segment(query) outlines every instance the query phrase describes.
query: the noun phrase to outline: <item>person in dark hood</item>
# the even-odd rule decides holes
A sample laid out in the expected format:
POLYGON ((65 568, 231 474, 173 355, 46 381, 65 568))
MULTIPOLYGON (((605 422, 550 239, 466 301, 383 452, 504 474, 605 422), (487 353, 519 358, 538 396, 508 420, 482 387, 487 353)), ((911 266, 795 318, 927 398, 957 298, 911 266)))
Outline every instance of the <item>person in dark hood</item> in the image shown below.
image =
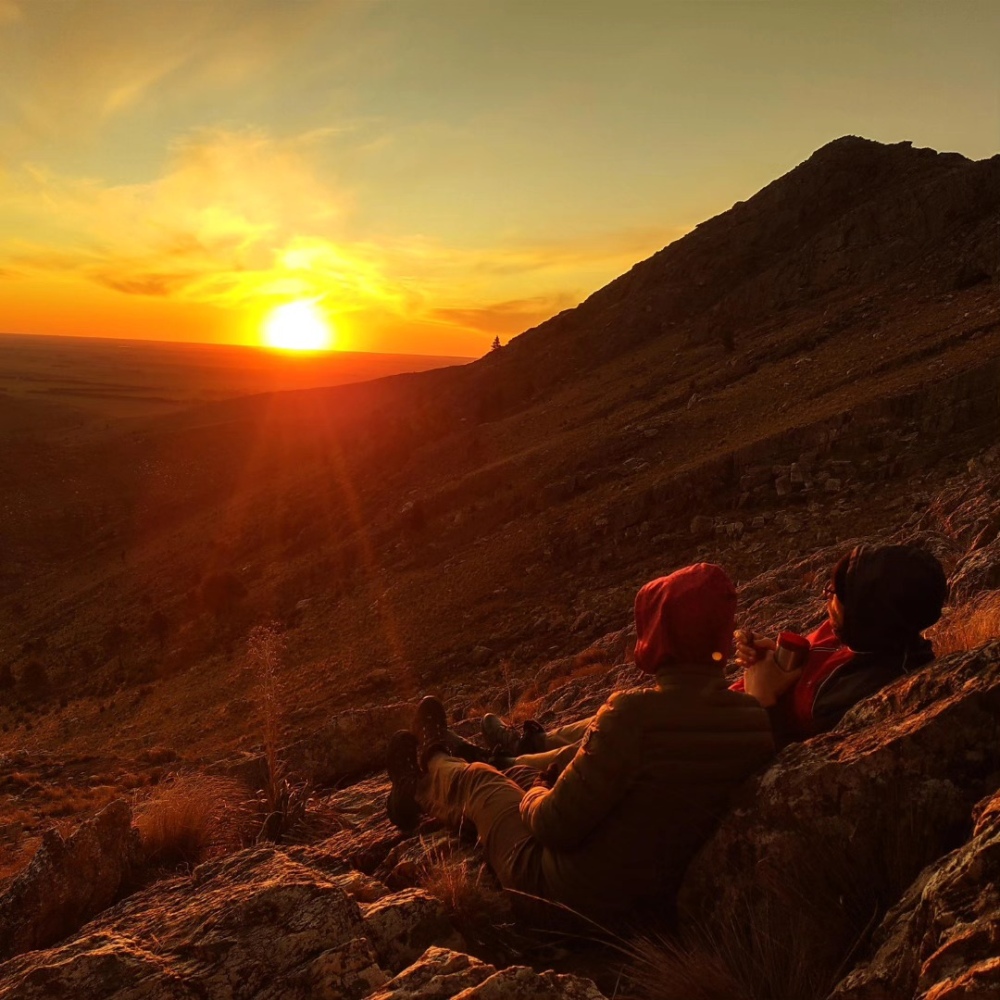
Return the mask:
POLYGON ((853 705, 934 659, 933 645, 921 634, 939 620, 949 591, 945 574, 937 557, 922 548, 902 545, 874 547, 861 544, 837 562, 824 593, 828 600, 828 619, 808 637, 811 648, 803 668, 785 673, 774 660, 775 641, 758 638, 751 644, 737 638, 737 662, 744 670, 744 676, 733 688, 753 695, 769 712, 778 743, 801 739, 832 728, 853 705))
POLYGON ((388 818, 401 830, 412 830, 424 812, 453 827, 473 823, 487 860, 504 888, 566 906, 590 916, 614 916, 650 900, 669 907, 687 864, 726 809, 731 791, 772 756, 774 747, 767 714, 752 697, 728 690, 722 669, 731 649, 736 590, 721 567, 699 563, 645 584, 635 599, 636 665, 655 679, 655 685, 614 693, 595 716, 573 756, 550 787, 543 779, 527 791, 491 765, 463 760, 452 751, 444 706, 432 696, 422 699, 412 731, 397 732, 390 741, 387 768, 393 786, 387 801, 388 818))

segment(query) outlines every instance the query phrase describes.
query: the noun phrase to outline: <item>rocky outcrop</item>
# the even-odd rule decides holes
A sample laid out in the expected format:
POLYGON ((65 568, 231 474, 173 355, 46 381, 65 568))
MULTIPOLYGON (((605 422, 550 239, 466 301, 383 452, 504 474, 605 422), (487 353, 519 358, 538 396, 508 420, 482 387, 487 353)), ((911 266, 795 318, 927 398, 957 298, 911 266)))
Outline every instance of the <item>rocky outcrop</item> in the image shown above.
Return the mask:
POLYGON ((276 847, 253 848, 196 868, 192 874, 156 884, 101 914, 75 937, 52 949, 32 951, 0 964, 0 1000, 50 1000, 59 996, 100 1000, 362 1000, 444 1000, 453 996, 489 1000, 535 997, 545 1000, 602 1000, 591 981, 518 966, 502 970, 432 942, 462 943, 439 901, 418 889, 392 894, 376 880, 352 871, 328 874, 337 864, 317 846, 312 852, 320 868, 295 859, 276 847), (377 897, 377 901, 359 904, 358 898, 377 897))
POLYGON ((371 772, 374 762, 383 762, 389 739, 395 731, 410 727, 416 705, 401 703, 349 711, 336 715, 322 728, 284 750, 284 755, 296 771, 307 775, 314 781, 323 784, 334 784, 348 777, 354 777, 371 772))
POLYGON ((439 947, 432 947, 427 949, 420 959, 401 972, 376 993, 371 995, 370 1000, 449 1000, 471 987, 475 987, 495 973, 494 967, 468 955, 439 947))
POLYGON ((421 889, 408 889, 386 896, 364 908, 364 931, 374 947, 382 967, 394 972, 401 971, 433 945, 459 950, 465 947, 465 942, 452 924, 441 901, 421 889))
POLYGON ((854 708, 833 733, 785 749, 773 766, 743 789, 734 809, 688 869, 679 904, 685 925, 710 931, 748 922, 795 939, 805 961, 833 970, 841 967, 865 927, 898 900, 923 868, 963 842, 969 832, 972 806, 997 783, 1000 767, 1000 641, 973 652, 955 655, 904 679, 854 708))
POLYGON ((1000 796, 996 793, 978 807, 979 821, 970 841, 924 871, 900 902, 890 911, 875 934, 875 954, 854 971, 838 986, 830 1000, 894 1000, 911 997, 915 1000, 950 1000, 1000 996, 1000 796))
POLYGON ((145 998, 208 997, 229 1000, 305 1000, 317 997, 363 997, 387 981, 370 943, 364 934, 360 908, 348 895, 319 872, 296 863, 272 847, 246 851, 199 867, 190 876, 161 883, 108 910, 86 928, 86 934, 60 948, 28 954, 0 966, 0 999, 15 1000, 74 995, 99 1000, 140 996, 145 998))
POLYGON ((118 896, 138 857, 139 842, 131 823, 131 810, 126 802, 119 800, 110 804, 91 820, 84 823, 66 840, 55 828, 47 831, 37 852, 25 870, 18 875, 0 898, 0 960, 29 950, 46 947, 80 928, 89 918, 110 905, 118 896))

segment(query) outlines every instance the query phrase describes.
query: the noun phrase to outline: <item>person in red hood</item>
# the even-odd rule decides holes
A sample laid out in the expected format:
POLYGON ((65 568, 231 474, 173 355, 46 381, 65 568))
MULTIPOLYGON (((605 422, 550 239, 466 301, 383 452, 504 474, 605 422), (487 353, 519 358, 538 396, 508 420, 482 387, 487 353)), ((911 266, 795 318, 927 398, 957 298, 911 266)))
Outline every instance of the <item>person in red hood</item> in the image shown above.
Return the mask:
POLYGON ((445 710, 437 698, 425 698, 418 708, 413 731, 397 732, 390 742, 387 767, 393 787, 386 803, 390 819, 405 832, 414 829, 425 812, 453 827, 472 822, 489 863, 504 888, 567 906, 587 915, 614 916, 652 899, 669 906, 689 860, 726 809, 730 793, 775 752, 767 713, 750 696, 728 690, 722 670, 731 649, 736 591, 721 567, 702 563, 645 584, 635 601, 637 666, 655 678, 655 685, 615 693, 597 713, 570 761, 550 788, 543 781, 527 791, 492 766, 451 755, 445 710))
POLYGON ((831 729, 853 705, 901 677, 930 663, 934 658, 933 646, 921 633, 939 620, 948 594, 947 578, 935 555, 916 546, 897 545, 877 547, 860 544, 838 562, 825 589, 828 616, 821 626, 806 637, 811 645, 803 668, 785 673, 774 660, 775 641, 763 638, 737 644, 737 662, 745 672, 732 688, 750 693, 768 710, 779 746, 831 729))

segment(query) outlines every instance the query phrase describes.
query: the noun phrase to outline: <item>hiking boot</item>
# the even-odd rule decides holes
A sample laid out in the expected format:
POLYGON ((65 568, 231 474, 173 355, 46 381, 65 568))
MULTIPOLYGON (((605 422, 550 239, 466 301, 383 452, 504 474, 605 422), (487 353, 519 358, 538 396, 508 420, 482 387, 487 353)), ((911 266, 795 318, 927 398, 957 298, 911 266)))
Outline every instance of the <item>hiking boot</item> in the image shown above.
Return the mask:
POLYGON ((449 729, 447 733, 446 748, 449 755, 463 760, 469 763, 482 762, 489 762, 491 755, 483 748, 464 739, 449 729))
POLYGON ((481 725, 482 734, 487 744, 493 750, 493 756, 512 758, 522 754, 538 753, 545 751, 545 730, 536 720, 526 720, 523 724, 520 733, 516 727, 507 724, 495 714, 488 714, 483 717, 481 725))
POLYGON ((418 759, 418 740, 411 732, 403 730, 395 733, 390 739, 387 755, 387 770, 392 786, 386 801, 386 811, 391 822, 404 833, 414 829, 420 821, 421 811, 415 797, 415 790, 421 775, 418 759))
POLYGON ((417 709, 414 727, 419 744, 418 757, 420 766, 425 772, 430 759, 437 753, 448 753, 449 733, 445 709, 439 700, 431 696, 427 696, 422 699, 417 709))
POLYGON ((515 756, 520 734, 514 726, 507 725, 499 716, 491 713, 484 715, 481 724, 481 733, 486 743, 495 753, 508 757, 515 756))

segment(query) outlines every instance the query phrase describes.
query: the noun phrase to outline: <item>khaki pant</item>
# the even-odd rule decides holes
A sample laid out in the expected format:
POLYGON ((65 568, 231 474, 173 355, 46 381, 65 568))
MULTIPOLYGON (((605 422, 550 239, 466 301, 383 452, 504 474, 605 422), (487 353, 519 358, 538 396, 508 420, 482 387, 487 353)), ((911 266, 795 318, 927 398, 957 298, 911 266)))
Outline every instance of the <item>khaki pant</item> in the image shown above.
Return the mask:
POLYGON ((559 727, 545 734, 546 750, 540 753, 520 755, 514 759, 515 766, 532 768, 538 771, 544 771, 554 764, 558 765, 557 770, 560 771, 571 761, 592 721, 592 717, 559 727))
MULTIPOLYGON (((544 850, 521 820, 520 805, 525 790, 509 776, 484 763, 470 763, 438 753, 429 761, 427 774, 419 782, 416 797, 423 810, 456 830, 467 820, 474 824, 488 862, 503 887, 547 900, 559 897, 558 887, 550 885, 543 869, 544 850)), ((525 775, 542 771, 557 763, 559 771, 572 760, 591 722, 590 718, 555 729, 546 734, 545 752, 518 756, 511 771, 523 782, 525 775)))
POLYGON ((416 799, 425 811, 452 828, 458 829, 466 819, 474 824, 488 863, 505 889, 511 889, 544 899, 551 898, 542 870, 543 849, 520 818, 520 804, 525 792, 519 785, 491 766, 483 763, 469 764, 462 760, 438 753, 429 761, 427 773, 418 783, 416 799))

